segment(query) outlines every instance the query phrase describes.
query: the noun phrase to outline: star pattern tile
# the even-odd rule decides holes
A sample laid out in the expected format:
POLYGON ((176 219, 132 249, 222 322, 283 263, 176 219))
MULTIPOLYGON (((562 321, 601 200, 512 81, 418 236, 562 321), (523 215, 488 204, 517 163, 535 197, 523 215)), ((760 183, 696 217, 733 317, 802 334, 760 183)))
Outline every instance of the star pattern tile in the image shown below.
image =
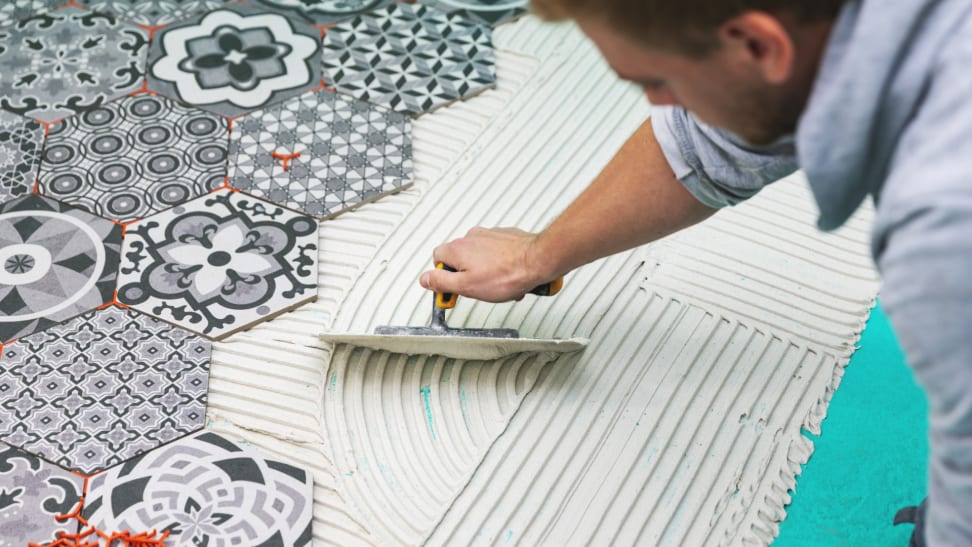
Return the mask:
POLYGON ((82 494, 83 484, 82 478, 26 452, 0 443, 0 546, 23 546, 31 542, 41 544, 55 540, 58 532, 76 533, 75 523, 58 521, 54 516, 70 512, 78 503, 82 494))
POLYGON ((0 203, 30 192, 36 180, 41 153, 44 143, 44 129, 35 121, 0 110, 0 203))
POLYGON ((428 5, 449 13, 454 13, 468 18, 477 22, 493 26, 511 21, 525 14, 528 10, 528 0, 419 0, 420 3, 428 5))
POLYGON ((313 479, 309 472, 290 464, 267 458, 252 448, 244 447, 211 431, 204 431, 165 446, 91 479, 82 514, 92 526, 102 530, 170 530, 166 545, 192 546, 285 546, 302 547, 312 544, 313 479))
POLYGON ((228 123, 225 118, 193 108, 187 107, 161 97, 140 94, 109 103, 51 126, 41 168, 39 187, 41 193, 113 220, 129 222, 182 203, 222 186, 226 175, 228 123))
POLYGON ((146 53, 149 45, 147 32, 112 15, 69 6, 23 20, 11 26, 0 28, 0 108, 45 122, 54 122, 62 118, 99 107, 107 101, 136 91, 142 85, 146 53))
POLYGON ((81 3, 96 11, 112 13, 124 19, 149 27, 157 27, 174 23, 205 12, 216 9, 227 3, 228 0, 81 0, 81 3))
POLYGON ((325 84, 354 97, 404 113, 420 114, 461 98, 468 97, 496 85, 495 56, 490 28, 459 15, 446 13, 423 5, 395 4, 388 7, 359 15, 353 19, 336 25, 326 31, 323 45, 322 64, 325 84))
POLYGON ((230 190, 221 190, 130 225, 126 234, 120 268, 118 297, 121 302, 145 313, 173 323, 213 339, 220 339, 315 299, 317 295, 317 220, 230 190))
POLYGON ((253 0, 259 5, 285 13, 298 16, 309 22, 321 25, 328 25, 352 18, 356 15, 392 4, 395 0, 253 0))
POLYGON ((284 103, 253 113, 235 121, 230 139, 229 184, 240 190, 319 218, 330 218, 353 207, 399 190, 411 181, 412 169, 411 119, 407 116, 325 90, 301 96, 284 103))
POLYGON ((0 205, 0 343, 25 336, 110 302, 114 291, 122 239, 122 226, 61 203, 32 194, 0 205))
POLYGON ((149 317, 113 306, 90 312, 65 323, 20 339, 2 350, 4 366, 0 371, 0 432, 5 442, 59 464, 89 474, 129 459, 201 428, 204 424, 210 353, 210 343, 189 332, 149 317))
POLYGON ((235 117, 300 94, 320 85, 320 31, 311 25, 291 19, 283 15, 239 4, 233 4, 207 14, 164 27, 154 38, 148 62, 148 88, 161 94, 228 117, 235 117))

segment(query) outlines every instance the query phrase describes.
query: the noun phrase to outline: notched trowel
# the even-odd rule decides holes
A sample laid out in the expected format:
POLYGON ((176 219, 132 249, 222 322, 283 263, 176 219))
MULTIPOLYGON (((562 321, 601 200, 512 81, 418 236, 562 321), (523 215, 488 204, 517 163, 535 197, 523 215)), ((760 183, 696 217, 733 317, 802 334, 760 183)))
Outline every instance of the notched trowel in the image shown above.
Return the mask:
MULTIPOLYGON (((487 329, 451 328, 447 325, 445 317, 446 311, 455 307, 459 295, 448 293, 434 293, 432 317, 428 327, 378 326, 373 335, 325 334, 320 337, 324 341, 337 344, 348 344, 404 354, 434 354, 458 359, 475 360, 492 360, 523 352, 548 352, 565 353, 583 350, 589 341, 582 339, 557 340, 520 338, 517 329, 487 329)), ((561 290, 564 282, 562 278, 535 288, 529 293, 541 296, 553 296, 561 290)), ((436 268, 457 271, 448 266, 439 263, 436 268)))

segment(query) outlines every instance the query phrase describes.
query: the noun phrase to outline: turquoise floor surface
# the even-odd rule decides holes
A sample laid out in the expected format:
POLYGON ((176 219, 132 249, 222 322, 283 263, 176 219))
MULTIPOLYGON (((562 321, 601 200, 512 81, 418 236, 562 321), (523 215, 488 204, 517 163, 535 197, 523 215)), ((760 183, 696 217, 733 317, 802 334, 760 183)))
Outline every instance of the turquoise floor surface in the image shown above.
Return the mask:
POLYGON ((915 383, 885 315, 877 308, 873 312, 862 337, 860 348, 852 358, 822 426, 822 435, 814 439, 816 450, 800 477, 775 547, 819 547, 840 546, 907 547, 911 526, 892 528, 891 521, 897 508, 919 502, 924 497, 927 450, 926 400, 915 383))

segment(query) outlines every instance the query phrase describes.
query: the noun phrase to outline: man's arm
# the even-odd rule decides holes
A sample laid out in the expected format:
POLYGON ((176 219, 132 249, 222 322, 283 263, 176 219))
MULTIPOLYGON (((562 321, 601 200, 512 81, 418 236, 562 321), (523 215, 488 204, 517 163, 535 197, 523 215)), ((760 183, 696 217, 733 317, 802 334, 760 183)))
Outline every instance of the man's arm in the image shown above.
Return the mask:
POLYGON ((474 228, 464 237, 437 247, 433 254, 434 261, 451 265, 459 271, 452 273, 441 270, 430 270, 421 276, 421 286, 441 292, 451 292, 486 301, 499 302, 520 298, 533 287, 561 276, 578 267, 603 257, 653 241, 708 218, 716 211, 695 198, 676 177, 662 151, 649 119, 634 133, 589 187, 546 229, 536 235, 511 228, 486 229, 474 228))

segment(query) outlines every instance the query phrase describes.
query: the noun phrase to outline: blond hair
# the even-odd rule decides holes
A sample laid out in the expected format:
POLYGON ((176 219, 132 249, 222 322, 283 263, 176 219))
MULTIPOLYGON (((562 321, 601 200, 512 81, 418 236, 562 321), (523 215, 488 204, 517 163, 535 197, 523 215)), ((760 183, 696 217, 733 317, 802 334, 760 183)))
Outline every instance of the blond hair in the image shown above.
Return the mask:
POLYGON ((711 50, 715 44, 714 30, 730 19, 747 11, 754 10, 777 14, 785 13, 792 14, 799 23, 811 23, 835 18, 846 0, 531 0, 531 10, 543 19, 550 21, 560 21, 594 15, 606 16, 609 23, 625 35, 652 46, 673 46, 687 53, 701 55, 711 50))

